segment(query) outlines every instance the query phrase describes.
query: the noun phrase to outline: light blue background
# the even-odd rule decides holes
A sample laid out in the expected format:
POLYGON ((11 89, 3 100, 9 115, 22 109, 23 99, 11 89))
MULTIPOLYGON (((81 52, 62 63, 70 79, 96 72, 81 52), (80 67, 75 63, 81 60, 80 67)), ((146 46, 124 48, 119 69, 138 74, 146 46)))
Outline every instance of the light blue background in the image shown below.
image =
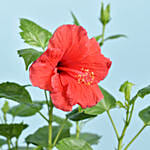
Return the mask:
MULTIPOLYGON (((70 10, 74 12, 82 25, 85 27, 88 32, 90 37, 99 34, 102 30, 98 19, 100 10, 100 0, 0 0, 0 82, 8 81, 17 82, 21 84, 26 84, 30 83, 27 71, 26 73, 23 60, 18 57, 17 50, 28 47, 19 36, 19 18, 26 18, 30 19, 49 30, 53 32, 60 25, 73 22, 70 14, 70 10)), ((105 80, 100 84, 107 89, 119 100, 123 98, 122 94, 118 92, 121 83, 128 80, 136 84, 132 92, 133 96, 137 90, 149 84, 150 82, 150 35, 150 8, 149 10, 150 2, 147 0, 128 0, 124 1, 120 0, 104 0, 104 4, 111 3, 111 13, 112 19, 106 29, 106 36, 113 34, 123 33, 127 35, 129 39, 122 39, 106 42, 102 48, 104 55, 111 58, 112 62, 112 66, 109 74, 105 80)), ((114 132, 106 114, 103 114, 85 125, 85 128, 81 131, 89 131, 103 136, 98 145, 94 146, 94 150, 112 150, 116 147, 117 141, 114 132)), ((126 143, 133 137, 138 130, 142 127, 143 123, 138 117, 138 112, 150 103, 150 97, 148 96, 143 100, 139 99, 136 105, 136 110, 134 114, 134 118, 128 131, 125 139, 126 143)), ((146 128, 139 138, 138 138, 128 150, 150 150, 150 128, 146 128)), ((35 131, 38 127, 42 127, 46 122, 42 120, 38 114, 35 117, 31 117, 24 119, 17 118, 16 121, 19 122, 23 120, 31 125, 26 131, 20 140, 20 143, 23 143, 23 137, 35 131)), ((122 112, 118 110, 112 110, 111 113, 120 132, 121 131, 124 117, 122 112)), ((32 98, 36 100, 44 98, 43 92, 37 88, 31 89, 30 87, 32 98)), ((57 111, 55 113, 64 115, 63 111, 57 111)), ((3 102, 1 99, 0 106, 3 102)), ((42 112, 46 114, 45 110, 42 112)), ((74 132, 73 128, 72 132, 74 132)))

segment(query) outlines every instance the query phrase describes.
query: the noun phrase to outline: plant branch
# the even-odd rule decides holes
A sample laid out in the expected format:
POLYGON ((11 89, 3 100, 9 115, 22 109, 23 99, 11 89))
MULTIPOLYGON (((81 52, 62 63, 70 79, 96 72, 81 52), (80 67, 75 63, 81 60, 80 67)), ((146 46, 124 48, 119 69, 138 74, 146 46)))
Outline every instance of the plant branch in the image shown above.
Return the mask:
POLYGON ((60 135, 63 129, 68 118, 66 118, 62 124, 54 140, 53 145, 54 146, 55 146, 60 135))
POLYGON ((49 127, 48 140, 48 150, 52 150, 53 145, 52 144, 52 121, 53 117, 52 119, 53 115, 53 105, 52 100, 50 100, 50 104, 49 115, 49 124, 48 129, 49 127))
POLYGON ((132 139, 127 145, 124 150, 127 150, 128 148, 134 141, 140 134, 145 128, 147 125, 144 125, 139 131, 132 139))
POLYGON ((102 42, 101 40, 100 45, 101 47, 104 43, 104 35, 106 26, 107 25, 103 24, 102 33, 102 42))
POLYGON ((114 130, 117 137, 117 139, 119 139, 119 135, 117 129, 113 120, 109 112, 110 111, 106 111, 108 116, 110 120, 114 130))
POLYGON ((49 124, 49 120, 39 111, 38 112, 42 118, 48 122, 49 124))
POLYGON ((76 138, 79 138, 80 132, 79 121, 76 121, 76 138))

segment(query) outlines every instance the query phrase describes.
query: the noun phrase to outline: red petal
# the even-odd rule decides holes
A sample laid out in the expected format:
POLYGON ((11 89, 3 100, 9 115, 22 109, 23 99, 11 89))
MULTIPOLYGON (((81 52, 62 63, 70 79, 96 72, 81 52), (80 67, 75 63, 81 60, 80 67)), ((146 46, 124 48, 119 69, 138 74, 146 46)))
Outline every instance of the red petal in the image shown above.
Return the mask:
POLYGON ((91 38, 93 39, 90 39, 87 45, 88 48, 81 61, 76 63, 76 65, 70 63, 70 67, 75 69, 78 70, 82 68, 89 69, 90 72, 94 72, 94 76, 95 78, 93 84, 98 83, 99 81, 104 79, 108 73, 109 69, 111 65, 111 63, 110 59, 107 58, 102 54, 101 53, 100 47, 98 43, 95 39, 96 38, 91 38))
POLYGON ((91 107, 97 104, 103 97, 103 96, 97 84, 90 86, 82 84, 78 84, 76 80, 65 74, 58 75, 58 74, 54 76, 53 77, 53 81, 51 82, 53 86, 53 89, 51 94, 54 105, 58 108, 65 111, 69 111, 71 110, 73 105, 78 104, 83 108, 90 107, 91 107))
POLYGON ((65 92, 67 87, 64 86, 63 88, 60 78, 60 75, 57 73, 55 74, 51 77, 51 81, 52 89, 51 96, 53 103, 55 106, 55 107, 60 109, 64 111, 71 111, 72 109, 72 105, 70 105, 70 104, 66 97, 66 93, 65 92))
POLYGON ((51 76, 58 62, 61 58, 62 56, 62 52, 58 49, 49 49, 43 53, 31 66, 29 70, 30 75, 30 79, 34 87, 35 86, 36 86, 42 89, 49 90, 51 90, 51 76))
POLYGON ((52 38, 50 39, 48 47, 51 48, 57 48, 61 49, 64 53, 64 55, 61 61, 62 65, 73 63, 79 62, 82 58, 86 52, 87 51, 86 44, 88 42, 88 38, 86 30, 83 27, 74 25, 64 25, 60 27, 55 31, 55 32, 52 38))

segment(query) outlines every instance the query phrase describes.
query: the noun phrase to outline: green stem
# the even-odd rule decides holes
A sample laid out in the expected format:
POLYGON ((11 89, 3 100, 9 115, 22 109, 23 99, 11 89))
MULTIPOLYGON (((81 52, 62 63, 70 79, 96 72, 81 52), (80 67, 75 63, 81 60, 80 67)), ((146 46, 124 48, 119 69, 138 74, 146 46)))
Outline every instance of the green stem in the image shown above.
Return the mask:
POLYGON ((10 147, 11 144, 10 139, 7 139, 8 146, 8 150, 11 150, 11 145, 10 147))
POLYGON ((16 150, 18 150, 18 139, 16 139, 16 150))
POLYGON ((76 138, 79 138, 80 132, 79 121, 76 121, 76 138))
POLYGON ((46 102, 48 110, 49 112, 50 107, 47 94, 46 90, 44 90, 45 98, 46 98, 46 102))
POLYGON ((145 124, 133 138, 127 145, 124 150, 127 150, 128 148, 134 141, 140 134, 145 128, 146 126, 145 124))
POLYGON ((129 109, 130 109, 128 106, 126 114, 126 118, 124 127, 122 131, 122 133, 119 139, 118 140, 118 150, 121 150, 122 149, 122 145, 123 139, 124 137, 129 124, 129 112, 130 114, 129 109))
POLYGON ((104 23, 102 30, 102 41, 100 43, 101 47, 104 43, 104 37, 105 29, 106 25, 104 23))
POLYGON ((107 114, 110 120, 114 130, 117 137, 117 139, 119 139, 119 135, 117 129, 111 116, 108 110, 107 113, 107 114))
POLYGON ((62 124, 57 134, 53 143, 53 146, 55 146, 60 135, 63 129, 66 122, 68 118, 66 118, 62 124))
POLYGON ((126 119, 124 127, 121 135, 118 141, 118 150, 121 150, 122 149, 122 145, 123 139, 125 135, 127 129, 131 121, 131 119, 133 115, 134 105, 135 107, 135 101, 132 106, 130 113, 129 111, 130 107, 127 108, 126 117, 126 119))
POLYGON ((53 105, 51 100, 50 101, 49 117, 49 124, 48 129, 49 127, 48 138, 48 150, 52 150, 53 145, 52 144, 52 124, 53 110, 53 105))
POLYGON ((38 112, 44 120, 46 120, 49 124, 49 121, 39 110, 38 112))

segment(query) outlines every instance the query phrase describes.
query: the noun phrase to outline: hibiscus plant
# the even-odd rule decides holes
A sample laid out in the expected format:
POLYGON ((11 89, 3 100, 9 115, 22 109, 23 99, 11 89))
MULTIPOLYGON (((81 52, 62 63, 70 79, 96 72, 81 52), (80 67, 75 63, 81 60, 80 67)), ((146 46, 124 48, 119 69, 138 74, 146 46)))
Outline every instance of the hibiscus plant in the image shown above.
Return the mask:
POLYGON ((111 67, 111 60, 105 57, 101 52, 101 48, 105 41, 127 36, 121 34, 113 35, 105 38, 104 34, 106 27, 110 20, 110 5, 107 5, 105 9, 102 2, 101 7, 101 11, 99 19, 102 24, 102 33, 89 39, 86 31, 80 24, 73 12, 71 12, 74 23, 58 27, 53 34, 35 23, 27 19, 20 19, 21 38, 32 48, 29 48, 18 50, 18 55, 24 59, 26 72, 29 70, 29 75, 32 85, 26 85, 21 85, 17 83, 9 82, 0 83, 0 99, 7 99, 1 109, 0 122, 0 149, 17 150, 51 150, 56 147, 59 150, 92 150, 91 145, 98 144, 99 140, 101 136, 96 134, 80 132, 82 124, 87 122, 104 113, 107 115, 114 130, 118 143, 116 147, 117 150, 127 150, 128 148, 146 127, 150 125, 150 106, 139 112, 139 116, 144 123, 138 133, 127 143, 124 140, 125 135, 132 119, 135 104, 138 98, 143 98, 148 94, 150 94, 150 85, 138 91, 134 97, 130 97, 133 83, 127 81, 122 84, 119 90, 124 94, 124 101, 117 101, 116 98, 105 89, 97 84, 106 77, 111 67), (14 123, 15 117, 28 117, 38 114, 45 120, 46 124, 33 133, 31 133, 25 137, 26 146, 21 146, 17 143, 21 134, 29 125, 22 122, 18 123, 14 123), (122 131, 119 133, 109 111, 116 108, 122 109, 126 114, 122 131), (42 101, 32 100, 28 89, 33 85, 43 90, 46 99, 42 101), (66 112, 66 119, 54 114, 54 109, 59 109, 66 112), (8 99, 17 102, 18 104, 12 107, 9 106, 8 99), (69 131, 75 122, 76 132, 74 133, 69 131), (12 121, 8 120, 8 115, 12 115, 12 121), (47 116, 40 111, 44 108, 47 116), (74 109, 71 108, 75 105, 74 109), (31 47, 37 47, 36 49, 31 47))

